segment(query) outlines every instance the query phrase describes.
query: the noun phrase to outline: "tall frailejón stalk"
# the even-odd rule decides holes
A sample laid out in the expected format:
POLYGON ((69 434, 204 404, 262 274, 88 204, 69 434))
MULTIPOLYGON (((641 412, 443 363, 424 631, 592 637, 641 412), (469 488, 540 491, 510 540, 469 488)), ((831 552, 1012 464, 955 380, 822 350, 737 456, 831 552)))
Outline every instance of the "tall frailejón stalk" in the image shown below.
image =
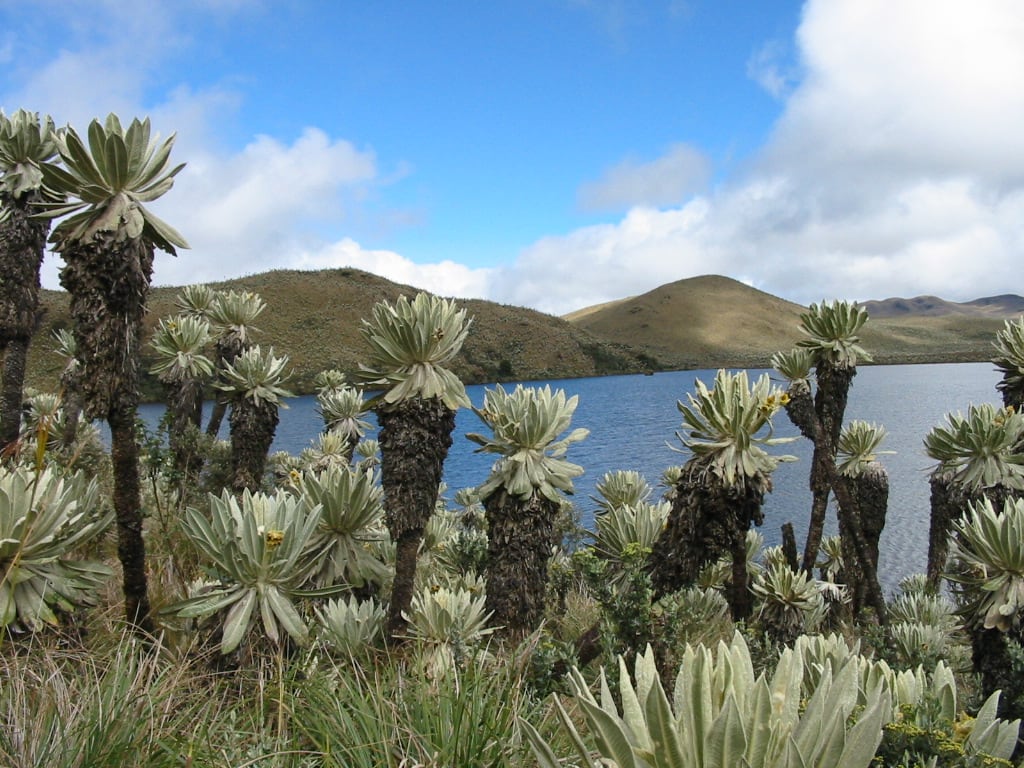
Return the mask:
POLYGON ((487 608, 493 612, 492 621, 511 635, 522 635, 537 628, 543 616, 548 564, 553 547, 559 544, 556 521, 565 493, 573 493, 572 478, 582 474, 583 468, 562 458, 571 444, 585 438, 590 431, 579 428, 560 438, 568 428, 579 399, 575 396, 567 399, 564 392, 518 386, 509 394, 500 385, 486 392, 483 407, 474 411, 493 432, 489 436, 473 433, 466 436, 481 446, 480 451, 499 455, 489 476, 476 492, 485 508, 488 527, 487 587, 487 608))
POLYGON ((368 403, 378 416, 386 526, 396 546, 396 568, 388 619, 389 635, 396 639, 404 634, 412 600, 418 552, 428 522, 436 504, 445 459, 452 442, 456 408, 470 406, 462 381, 444 366, 460 351, 470 325, 465 312, 453 303, 421 292, 411 301, 403 295, 395 303, 381 302, 374 306, 371 318, 363 321, 363 334, 370 347, 368 365, 362 367, 362 374, 369 386, 385 389, 368 403))
POLYGON ((46 187, 70 198, 67 204, 50 206, 49 216, 65 216, 49 238, 65 262, 59 279, 69 294, 85 412, 89 419, 106 419, 110 428, 114 484, 113 501, 118 527, 118 555, 122 566, 126 619, 135 629, 152 630, 148 595, 136 427, 142 320, 145 313, 156 247, 173 255, 178 247, 189 247, 182 236, 143 205, 166 194, 183 165, 171 166, 169 159, 175 137, 159 142, 151 134, 150 120, 133 120, 126 130, 114 113, 103 122, 95 120, 90 124, 86 143, 72 128, 56 139, 63 166, 43 164, 46 187))
POLYGON ((9 118, 0 110, 0 356, 3 360, 2 381, 0 388, 0 452, 11 454, 19 437, 26 361, 31 337, 36 327, 40 286, 40 274, 49 228, 48 219, 35 217, 36 207, 44 198, 42 163, 52 160, 57 154, 53 119, 19 109, 9 118))

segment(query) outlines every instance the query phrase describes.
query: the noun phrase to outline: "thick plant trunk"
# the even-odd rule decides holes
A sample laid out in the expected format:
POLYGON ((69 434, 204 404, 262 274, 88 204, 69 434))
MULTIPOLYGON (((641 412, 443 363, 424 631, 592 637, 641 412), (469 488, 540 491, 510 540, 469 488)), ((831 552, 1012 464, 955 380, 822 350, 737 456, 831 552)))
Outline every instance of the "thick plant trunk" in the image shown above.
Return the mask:
MULTIPOLYGON (((843 543, 844 572, 851 583, 851 589, 863 596, 865 603, 874 609, 878 622, 883 626, 888 626, 888 615, 883 592, 877 577, 877 544, 873 551, 865 535, 860 511, 848 478, 835 476, 832 485, 837 497, 840 526, 845 533, 840 535, 843 543)), ((854 617, 858 616, 855 610, 854 617)))
POLYGON ((487 609, 493 612, 491 624, 502 627, 507 635, 520 637, 536 629, 543 618, 548 566, 552 548, 558 543, 554 523, 559 507, 557 503, 537 494, 525 501, 508 495, 502 487, 483 500, 488 526, 487 589, 487 609))
POLYGON ((974 626, 969 629, 972 645, 972 662, 974 670, 980 677, 983 700, 997 691, 1002 691, 997 716, 1005 720, 1012 720, 1024 717, 1024 711, 1021 707, 1020 697, 1011 694, 1020 691, 1021 685, 1018 673, 1013 662, 1008 644, 1011 639, 1018 643, 1024 641, 1018 628, 1005 633, 996 628, 986 629, 981 626, 974 626))
POLYGON ((169 443, 174 468, 181 478, 181 483, 196 484, 202 466, 202 458, 197 449, 197 442, 201 425, 203 388, 201 380, 188 378, 183 380, 168 383, 168 407, 170 412, 169 443))
POLYGON ((62 375, 62 405, 65 417, 64 428, 64 443, 69 449, 77 439, 78 428, 83 407, 81 391, 75 375, 62 375))
POLYGON ((147 582, 145 545, 143 537, 143 518, 141 501, 137 438, 135 428, 136 408, 132 407, 112 411, 108 419, 111 432, 111 456, 114 479, 113 504, 116 516, 118 536, 118 555, 122 569, 126 619, 132 627, 151 634, 154 628, 150 614, 147 582))
POLYGON ((23 401, 23 390, 28 344, 28 339, 17 338, 9 341, 3 354, 2 381, 0 388, 0 456, 7 457, 15 453, 20 436, 23 401))
POLYGON ((738 526, 732 532, 732 540, 731 544, 732 556, 731 581, 728 589, 727 596, 733 621, 743 621, 750 617, 753 607, 752 595, 749 588, 749 576, 747 564, 746 531, 741 531, 738 526))
MULTIPOLYGON (((241 341, 231 335, 216 342, 215 347, 215 371, 220 371, 225 363, 233 363, 246 347, 241 341)), ((206 434, 210 437, 217 439, 230 399, 223 392, 218 392, 211 413, 210 419, 206 428, 206 434)))
POLYGON ((770 479, 759 476, 750 479, 740 487, 728 487, 700 461, 690 460, 676 488, 676 493, 665 529, 656 541, 650 558, 652 583, 657 598, 694 584, 703 567, 727 556, 733 561, 733 582, 728 595, 731 609, 735 618, 745 617, 750 611, 750 599, 746 592, 747 583, 745 537, 751 525, 760 525, 763 521, 762 508, 765 492, 770 489, 770 479))
MULTIPOLYGON (((858 476, 845 479, 859 522, 866 550, 863 556, 857 555, 858 569, 846 568, 847 583, 851 593, 853 615, 857 616, 862 608, 869 604, 869 583, 872 578, 877 579, 877 570, 880 536, 885 524, 889 492, 888 474, 881 464, 872 461, 858 476), (871 569, 874 573, 870 574, 864 569, 871 569)), ((839 530, 844 552, 844 562, 853 562, 847 558, 856 554, 855 535, 850 529, 849 516, 840 509, 839 530)))
POLYGON ((4 355, 2 388, 0 386, 0 452, 7 454, 15 448, 20 432, 25 364, 29 342, 37 324, 40 286, 39 272, 45 251, 49 222, 44 219, 31 219, 31 206, 38 198, 38 193, 32 192, 16 198, 0 192, 0 206, 8 212, 6 218, 0 225, 0 351, 4 355))
POLYGON ((443 465, 452 442, 451 434, 455 425, 455 412, 437 398, 426 400, 417 398, 390 405, 383 405, 376 410, 380 427, 378 437, 382 456, 381 477, 384 499, 385 520, 392 539, 400 548, 388 618, 388 630, 392 639, 401 639, 407 623, 403 615, 410 610, 414 584, 417 555, 426 525, 433 513, 443 472, 443 465))
POLYGON ((262 487, 267 457, 274 438, 279 419, 278 405, 264 401, 255 402, 249 397, 239 397, 234 401, 229 418, 231 433, 233 492, 240 494, 246 489, 254 493, 260 491, 262 487))
POLYGON ((807 432, 802 424, 796 424, 814 443, 814 448, 809 482, 812 495, 812 508, 801 568, 811 576, 820 549, 827 512, 828 500, 835 471, 835 463, 838 443, 848 399, 849 388, 856 373, 856 368, 839 368, 820 363, 816 368, 817 388, 814 399, 815 423, 807 425, 807 432))
POLYGON ((153 248, 142 241, 130 240, 116 241, 111 233, 108 241, 100 238, 62 250, 66 265, 60 275, 61 282, 70 295, 70 306, 79 363, 78 377, 86 418, 106 418, 111 428, 111 451, 114 473, 114 504, 118 527, 118 552, 123 571, 126 618, 135 630, 148 633, 153 629, 147 593, 141 500, 139 485, 138 448, 135 424, 138 389, 140 336, 153 261, 153 248))
POLYGON ((206 428, 206 434, 210 437, 217 438, 219 434, 220 428, 227 410, 228 401, 222 397, 218 396, 214 403, 209 421, 206 428))

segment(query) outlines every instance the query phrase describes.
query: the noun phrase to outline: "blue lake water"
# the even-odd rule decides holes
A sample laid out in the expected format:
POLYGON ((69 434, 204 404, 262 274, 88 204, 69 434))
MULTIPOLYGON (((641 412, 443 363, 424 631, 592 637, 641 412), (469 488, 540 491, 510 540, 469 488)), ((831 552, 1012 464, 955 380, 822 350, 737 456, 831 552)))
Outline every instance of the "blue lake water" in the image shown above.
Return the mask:
MULTIPOLYGON (((946 413, 966 410, 971 403, 1000 402, 995 386, 1000 377, 990 363, 860 367, 852 387, 845 420, 860 419, 883 425, 889 434, 880 448, 897 452, 880 458, 890 475, 890 501, 886 526, 881 539, 880 572, 885 588, 893 589, 902 577, 925 569, 929 521, 929 473, 934 464, 923 451, 923 438, 935 426, 944 423, 946 413)), ((709 370, 565 380, 544 382, 580 398, 572 426, 589 428, 589 438, 571 446, 566 458, 584 467, 585 472, 576 482, 575 501, 588 528, 593 519, 595 484, 607 470, 638 470, 655 486, 664 468, 685 462, 687 457, 669 447, 682 447, 674 435, 682 420, 675 404, 693 390, 696 378, 711 386, 716 372, 709 370)), ((792 521, 801 549, 810 509, 808 475, 812 444, 802 439, 775 450, 798 457, 797 462, 781 464, 774 474, 774 490, 766 499, 763 532, 767 545, 780 543, 780 525, 792 521)), ((445 480, 451 490, 478 485, 487 476, 494 457, 474 452, 476 445, 465 438, 467 432, 486 432, 486 428, 469 409, 458 412, 454 440, 445 469, 445 480)), ((312 443, 323 426, 312 396, 289 399, 289 409, 283 410, 273 449, 297 453, 312 443)), ((798 434, 782 410, 774 418, 776 437, 798 434)), ((140 414, 150 425, 158 422, 163 407, 151 405, 140 408, 140 414)), ((482 405, 485 386, 467 387, 473 405, 482 405)), ((750 371, 752 378, 764 371, 750 371)), ((829 518, 834 531, 834 513, 829 518)))

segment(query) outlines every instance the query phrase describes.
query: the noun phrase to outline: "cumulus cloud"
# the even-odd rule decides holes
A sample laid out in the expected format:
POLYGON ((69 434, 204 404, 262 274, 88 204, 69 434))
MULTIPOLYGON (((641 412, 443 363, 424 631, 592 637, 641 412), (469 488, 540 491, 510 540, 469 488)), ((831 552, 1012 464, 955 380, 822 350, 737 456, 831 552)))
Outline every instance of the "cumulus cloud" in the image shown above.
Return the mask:
MULTIPOLYGON (((175 258, 158 255, 155 282, 168 284, 208 281, 275 268, 355 267, 449 296, 479 296, 559 313, 645 291, 667 282, 708 273, 725 274, 802 304, 831 297, 862 299, 934 293, 956 301, 1024 289, 1010 277, 1018 273, 1024 242, 1024 95, 1019 75, 1024 69, 1024 5, 1015 0, 932 2, 928 0, 808 0, 792 45, 796 64, 786 64, 788 49, 773 42, 751 53, 748 74, 780 97, 781 115, 762 149, 710 189, 708 160, 682 137, 658 159, 627 159, 579 188, 579 205, 619 216, 617 220, 538 238, 506 266, 478 270, 451 262, 420 264, 408 255, 371 247, 334 225, 356 219, 369 208, 385 219, 402 219, 393 206, 372 204, 397 172, 384 169, 373 150, 311 125, 292 137, 254 135, 240 146, 227 147, 218 127, 238 110, 242 97, 229 83, 172 84, 154 97, 147 89, 162 60, 188 44, 166 5, 152 0, 130 6, 105 0, 86 29, 69 30, 69 44, 55 55, 33 62, 14 39, 10 62, 23 69, 9 76, 0 104, 35 108, 76 124, 112 109, 125 114, 152 114, 156 130, 179 129, 175 156, 188 161, 172 194, 154 204, 154 211, 176 226, 194 246, 175 258), (126 13, 129 35, 109 33, 113 13, 126 13)), ((53 288, 59 263, 48 258, 43 281, 53 288)), ((215 13, 227 15, 249 7, 223 0, 215 13)), ((202 14, 199 0, 183 8, 202 14)))
POLYGON ((445 297, 476 298, 486 295, 493 270, 485 268, 473 268, 448 260, 430 264, 418 264, 393 251, 364 248, 348 237, 338 242, 327 244, 315 250, 299 252, 291 259, 289 266, 298 269, 318 269, 352 267, 386 277, 395 282, 420 288, 445 297))
POLYGON ((695 148, 685 144, 676 144, 662 156, 650 162, 642 162, 629 158, 608 170, 600 180, 584 184, 579 191, 579 204, 583 209, 591 211, 618 211, 637 205, 658 207, 680 204, 696 191, 702 188, 710 177, 711 165, 707 157, 695 148))
MULTIPOLYGON (((310 126, 289 141, 258 134, 239 150, 228 149, 218 132, 241 105, 242 95, 220 82, 196 90, 184 82, 154 96, 146 94, 152 71, 187 44, 180 21, 164 3, 144 1, 125 8, 122 3, 106 0, 95 5, 67 30, 69 46, 29 66, 16 88, 0 94, 0 104, 31 104, 84 133, 88 121, 111 110, 122 115, 150 114, 155 131, 177 130, 177 140, 172 158, 188 164, 176 178, 174 192, 152 204, 153 211, 177 228, 191 244, 174 257, 158 252, 153 283, 177 285, 218 280, 282 267, 335 262, 343 252, 362 253, 351 239, 333 248, 320 232, 327 222, 344 221, 378 186, 403 175, 401 167, 383 180, 374 152, 310 126)), ((195 3, 178 7, 177 13, 211 13, 222 19, 249 7, 230 0, 209 5, 195 3)), ((367 263, 394 270, 394 278, 411 274, 407 264, 375 258, 372 250, 359 256, 367 263)), ((60 258, 48 255, 41 274, 45 287, 59 287, 60 258)), ((438 274, 459 272, 449 267, 439 267, 438 274)), ((44 4, 59 15, 60 7, 44 4)))
POLYGON ((993 0, 989 3, 864 0, 845 2, 810 0, 796 37, 802 78, 785 100, 784 110, 769 141, 740 176, 675 208, 634 208, 621 221, 543 239, 526 248, 505 278, 494 283, 502 298, 562 312, 648 290, 664 282, 707 273, 726 274, 801 303, 834 297, 863 299, 935 293, 956 301, 1023 289, 1014 279, 1024 239, 1024 100, 1019 74, 1024 71, 1024 6, 1013 0, 993 0))

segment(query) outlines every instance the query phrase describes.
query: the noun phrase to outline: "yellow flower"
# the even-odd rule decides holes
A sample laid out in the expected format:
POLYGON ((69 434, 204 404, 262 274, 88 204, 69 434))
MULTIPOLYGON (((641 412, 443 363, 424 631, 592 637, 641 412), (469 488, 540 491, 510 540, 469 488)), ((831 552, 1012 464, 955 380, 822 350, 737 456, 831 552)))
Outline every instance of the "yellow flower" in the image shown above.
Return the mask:
POLYGON ((279 530, 271 530, 266 533, 265 539, 266 545, 268 549, 273 549, 279 546, 284 541, 284 532, 279 530))
POLYGON ((973 730, 975 719, 962 712, 960 716, 953 724, 953 734, 956 741, 963 742, 968 738, 973 730))

